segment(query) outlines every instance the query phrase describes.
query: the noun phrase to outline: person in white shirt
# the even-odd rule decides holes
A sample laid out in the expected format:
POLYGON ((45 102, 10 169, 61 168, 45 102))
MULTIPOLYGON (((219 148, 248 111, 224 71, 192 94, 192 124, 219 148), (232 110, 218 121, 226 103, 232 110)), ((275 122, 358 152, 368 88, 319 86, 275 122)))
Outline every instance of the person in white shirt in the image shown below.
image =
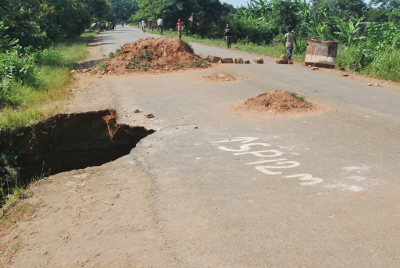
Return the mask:
POLYGON ((288 33, 285 34, 285 38, 284 42, 286 49, 286 54, 289 61, 291 61, 293 50, 293 45, 296 44, 296 48, 298 49, 298 47, 295 35, 292 32, 292 28, 290 25, 288 28, 288 33))
POLYGON ((141 26, 143 33, 146 31, 146 24, 145 20, 142 20, 141 22, 141 26))
POLYGON ((163 21, 160 16, 157 21, 157 25, 161 35, 163 34, 163 21))

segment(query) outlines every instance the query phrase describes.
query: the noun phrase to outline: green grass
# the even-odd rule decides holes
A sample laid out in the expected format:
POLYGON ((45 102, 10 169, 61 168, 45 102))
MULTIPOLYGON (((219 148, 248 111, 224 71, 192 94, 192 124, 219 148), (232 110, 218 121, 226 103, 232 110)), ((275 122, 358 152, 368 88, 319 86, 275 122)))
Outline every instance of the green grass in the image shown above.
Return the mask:
POLYGON ((310 104, 305 100, 307 99, 303 96, 300 96, 296 93, 295 92, 291 92, 291 95, 297 99, 307 104, 310 104))
POLYGON ((62 44, 51 47, 49 50, 62 55, 62 57, 57 57, 50 62, 43 64, 35 75, 37 81, 36 85, 24 86, 14 83, 12 91, 14 93, 13 100, 14 105, 7 105, 0 110, 0 129, 19 127, 31 123, 49 116, 61 110, 58 101, 64 99, 69 95, 69 91, 65 88, 72 83, 72 77, 70 71, 78 61, 85 59, 87 55, 87 43, 94 38, 96 34, 95 32, 86 32, 79 37, 62 44))
POLYGON ((370 76, 387 80, 391 80, 395 81, 400 82, 400 65, 399 61, 400 55, 400 51, 395 49, 384 52, 375 56, 374 61, 367 67, 363 73, 370 76))

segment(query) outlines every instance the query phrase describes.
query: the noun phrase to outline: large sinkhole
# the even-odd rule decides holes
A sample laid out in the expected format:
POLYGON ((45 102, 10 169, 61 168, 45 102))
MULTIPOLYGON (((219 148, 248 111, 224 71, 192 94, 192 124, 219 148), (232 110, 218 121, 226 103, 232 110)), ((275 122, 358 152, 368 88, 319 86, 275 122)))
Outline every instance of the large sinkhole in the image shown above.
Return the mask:
POLYGON ((147 130, 143 127, 133 127, 122 124, 117 124, 118 116, 115 110, 109 109, 107 110, 75 114, 60 114, 42 121, 37 124, 17 129, 12 132, 12 141, 14 146, 24 151, 23 158, 23 163, 24 167, 20 174, 26 179, 44 174, 49 175, 66 171, 100 165, 128 154, 136 145, 140 140, 154 132, 154 130, 147 130))

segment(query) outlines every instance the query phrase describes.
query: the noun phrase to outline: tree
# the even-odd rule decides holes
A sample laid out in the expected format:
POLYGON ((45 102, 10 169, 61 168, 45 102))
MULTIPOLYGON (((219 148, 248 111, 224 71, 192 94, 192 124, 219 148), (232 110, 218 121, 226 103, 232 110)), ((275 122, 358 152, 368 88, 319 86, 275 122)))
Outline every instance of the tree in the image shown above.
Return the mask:
POLYGON ((39 19, 45 17, 41 12, 39 0, 30 0, 26 1, 20 0, 7 0, 3 2, 3 6, 0 10, 5 29, 6 27, 5 33, 10 39, 19 39, 19 44, 25 47, 29 46, 40 47, 45 45, 49 41, 44 30, 40 28, 43 22, 39 19))
POLYGON ((132 16, 133 20, 137 20, 138 21, 144 18, 143 17, 143 16, 148 17, 150 17, 154 19, 159 16, 165 13, 165 11, 169 9, 174 7, 175 1, 173 0, 136 0, 139 9, 137 13, 141 15, 139 16, 132 16))
POLYGON ((400 27, 400 0, 387 0, 381 1, 375 0, 371 0, 369 5, 372 7, 369 11, 368 16, 369 21, 376 22, 393 22, 396 26, 400 27))
POLYGON ((89 26, 93 16, 104 16, 108 11, 109 5, 108 0, 2 0, 0 7, 0 14, 4 24, 5 34, 12 40, 17 39, 22 47, 32 46, 36 48, 43 48, 49 45, 53 42, 61 41, 67 38, 79 35, 84 32, 85 28, 89 26))
POLYGON ((111 4, 109 0, 84 0, 84 6, 86 6, 88 8, 91 19, 96 18, 105 18, 105 17, 111 9, 111 4))
POLYGON ((189 29, 193 32, 198 34, 202 36, 214 37, 219 34, 219 29, 224 27, 221 27, 223 23, 221 20, 221 16, 223 15, 225 10, 223 5, 217 0, 198 0, 194 1, 193 12, 191 18, 191 23, 189 29))
POLYGON ((106 16, 107 21, 113 21, 117 22, 123 21, 127 21, 132 14, 138 11, 139 8, 137 3, 135 1, 129 0, 110 0, 111 5, 111 9, 110 10, 106 16))
POLYGON ((272 3, 272 15, 273 27, 282 33, 286 32, 288 27, 291 26, 294 28, 298 25, 300 21, 298 17, 297 18, 296 13, 298 13, 299 7, 296 2, 294 2, 286 0, 273 0, 272 3))
POLYGON ((371 0, 370 2, 370 6, 374 6, 378 8, 386 10, 390 12, 392 12, 396 9, 400 9, 400 0, 385 0, 381 1, 377 0, 371 0))
POLYGON ((217 0, 136 0, 139 10, 131 17, 130 21, 141 21, 139 20, 150 18, 154 20, 160 15, 164 21, 164 27, 175 29, 178 18, 183 22, 185 31, 209 37, 217 34, 220 27, 219 26, 222 22, 221 16, 228 13, 228 9, 217 0))
POLYGON ((317 12, 317 13, 321 13, 327 11, 330 16, 336 19, 342 19, 346 21, 350 19, 358 18, 364 16, 369 9, 363 0, 313 0, 312 3, 313 10, 317 12))

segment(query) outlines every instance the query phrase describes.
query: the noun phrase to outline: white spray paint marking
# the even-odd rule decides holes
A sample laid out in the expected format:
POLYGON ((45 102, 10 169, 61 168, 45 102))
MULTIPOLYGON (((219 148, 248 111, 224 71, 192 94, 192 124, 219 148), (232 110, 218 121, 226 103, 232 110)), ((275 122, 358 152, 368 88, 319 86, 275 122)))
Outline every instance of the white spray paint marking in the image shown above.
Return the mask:
POLYGON ((275 157, 283 155, 283 153, 279 151, 275 150, 265 150, 263 151, 246 152, 238 153, 234 153, 234 155, 242 155, 251 154, 258 157, 275 157), (269 154, 264 154, 266 153, 271 153, 269 154))
POLYGON ((351 177, 347 177, 347 179, 354 180, 358 182, 367 181, 368 179, 368 178, 360 176, 349 176, 351 177))
MULTIPOLYGON (((228 152, 233 152, 233 156, 239 156, 246 155, 261 158, 260 160, 247 163, 245 165, 255 165, 255 169, 267 175, 281 175, 284 171, 277 171, 277 169, 285 169, 283 170, 294 168, 300 166, 300 163, 296 161, 290 161, 286 158, 270 159, 281 156, 285 153, 283 152, 273 149, 263 150, 259 150, 267 147, 271 147, 271 145, 267 143, 253 143, 259 138, 251 137, 234 137, 236 138, 212 142, 216 144, 223 143, 240 143, 237 147, 233 148, 230 146, 219 146, 218 149, 228 152), (264 158, 270 158, 268 159, 262 159, 264 158)), ((292 175, 287 175, 282 178, 297 178, 303 182, 299 185, 306 186, 316 185, 323 182, 323 179, 319 178, 315 178, 310 174, 296 174, 292 175)), ((293 151, 294 146, 279 147, 288 151, 293 151)))
POLYGON ((349 190, 355 192, 361 192, 365 191, 365 188, 355 185, 353 185, 346 188, 349 190))
POLYGON ((272 145, 265 143, 248 143, 250 144, 245 144, 240 146, 240 149, 232 149, 222 146, 219 147, 220 150, 232 152, 245 152, 250 150, 251 148, 251 146, 259 146, 268 147, 272 145))
POLYGON ((324 187, 329 189, 336 188, 341 188, 349 191, 356 192, 363 192, 365 191, 365 187, 360 186, 356 185, 349 185, 341 183, 334 185, 327 185, 324 187))
POLYGON ((355 172, 359 173, 363 172, 367 172, 369 171, 369 167, 365 166, 351 166, 347 167, 343 167, 342 170, 344 170, 348 172, 355 172))
POLYGON ((355 182, 355 183, 360 184, 362 185, 357 185, 347 186, 345 187, 346 189, 354 192, 358 192, 365 191, 366 187, 373 185, 379 185, 379 182, 364 175, 364 176, 360 175, 363 173, 367 173, 371 170, 368 166, 364 166, 360 165, 361 166, 349 166, 341 168, 344 172, 344 173, 346 180, 355 182), (357 175, 351 175, 351 173, 355 174, 357 175))
POLYGON ((264 173, 269 175, 282 174, 282 172, 274 172, 269 170, 272 169, 280 169, 285 168, 283 169, 289 168, 293 168, 301 165, 299 164, 301 163, 294 161, 280 161, 275 164, 280 166, 268 166, 270 165, 264 166, 256 166, 255 168, 260 171, 264 173))
POLYGON ((237 138, 226 140, 213 142, 215 143, 219 143, 236 142, 240 142, 245 143, 254 141, 258 139, 259 138, 251 137, 235 137, 237 138))
POLYGON ((285 178, 293 178, 300 177, 299 179, 303 181, 310 181, 308 182, 301 183, 301 185, 311 185, 318 184, 323 182, 323 179, 319 178, 313 178, 313 176, 309 174, 297 174, 299 175, 295 175, 285 176, 285 178))
POLYGON ((295 146, 279 146, 279 148, 285 151, 293 151, 295 148, 295 146))

